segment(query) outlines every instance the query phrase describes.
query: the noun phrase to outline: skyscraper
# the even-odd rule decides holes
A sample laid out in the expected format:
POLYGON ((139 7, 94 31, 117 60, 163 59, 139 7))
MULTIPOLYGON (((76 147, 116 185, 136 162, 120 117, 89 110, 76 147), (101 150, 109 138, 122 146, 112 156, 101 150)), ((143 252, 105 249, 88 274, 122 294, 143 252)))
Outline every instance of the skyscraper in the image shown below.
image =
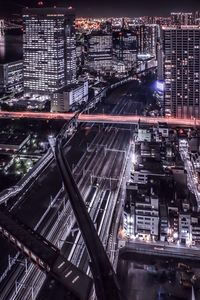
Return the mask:
POLYGON ((66 44, 65 48, 66 54, 65 58, 66 68, 66 85, 73 84, 76 82, 76 64, 77 60, 76 55, 76 38, 75 29, 74 25, 75 19, 74 11, 70 7, 66 16, 66 23, 65 32, 66 44))
POLYGON ((135 61, 136 63, 137 53, 137 38, 136 34, 132 31, 124 29, 121 29, 123 30, 117 32, 117 31, 113 33, 113 46, 114 54, 115 58, 119 61, 123 61, 127 67, 127 68, 131 69, 134 64, 135 61))
POLYGON ((24 56, 24 86, 25 92, 36 94, 50 94, 56 90, 63 87, 67 84, 75 83, 76 79, 76 52, 74 24, 74 14, 71 8, 59 8, 39 8, 25 9, 23 15, 25 28, 23 48, 24 56))
POLYGON ((196 11, 195 14, 195 25, 200 25, 200 11, 196 11))
POLYGON ((111 34, 107 34, 100 32, 95 32, 90 35, 88 43, 88 58, 87 63, 88 67, 92 70, 99 71, 109 71, 112 67, 112 59, 113 49, 112 40, 112 36, 111 34))
POLYGON ((141 25, 136 27, 137 37, 138 50, 138 54, 145 55, 156 56, 156 44, 158 36, 158 26, 154 24, 155 25, 141 25))
POLYGON ((194 25, 195 21, 194 14, 191 12, 172 12, 171 15, 171 24, 174 25, 194 25))
POLYGON ((165 113, 176 117, 185 118, 191 117, 200 118, 200 28, 197 26, 178 26, 180 27, 163 28, 164 48, 163 46, 165 56, 164 61, 164 74, 166 87, 165 94, 165 113))

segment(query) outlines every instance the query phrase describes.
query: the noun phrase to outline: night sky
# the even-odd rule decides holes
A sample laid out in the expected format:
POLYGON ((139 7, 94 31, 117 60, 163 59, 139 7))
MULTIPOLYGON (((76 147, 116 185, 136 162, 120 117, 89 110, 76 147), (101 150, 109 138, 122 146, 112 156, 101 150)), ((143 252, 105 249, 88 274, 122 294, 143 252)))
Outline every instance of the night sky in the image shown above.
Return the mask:
MULTIPOLYGON (((56 4, 57 5, 67 6, 72 5, 76 10, 77 16, 94 16, 98 17, 103 16, 127 16, 154 15, 168 15, 170 11, 194 11, 200 9, 200 0, 70 0, 66 1, 48 0, 43 0, 46 5, 49 6, 56 4)), ((0 8, 0 15, 16 12, 20 12, 23 6, 35 6, 38 2, 34 0, 0 0, 1 5, 0 8)))

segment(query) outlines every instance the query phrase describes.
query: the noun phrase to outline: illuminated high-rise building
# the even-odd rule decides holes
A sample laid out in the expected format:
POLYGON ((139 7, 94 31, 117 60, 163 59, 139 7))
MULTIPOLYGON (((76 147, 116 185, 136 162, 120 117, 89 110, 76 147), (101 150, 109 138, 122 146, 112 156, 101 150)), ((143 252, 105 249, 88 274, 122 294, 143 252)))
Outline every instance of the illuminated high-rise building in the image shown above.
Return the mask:
POLYGON ((163 28, 163 34, 164 42, 163 46, 164 54, 164 65, 165 89, 165 113, 176 117, 185 118, 191 117, 200 118, 200 28, 197 26, 179 26, 177 27, 167 27, 163 28))
POLYGON ((88 55, 87 64, 89 68, 93 70, 98 72, 105 71, 109 71, 112 67, 113 43, 112 45, 112 36, 113 35, 100 32, 95 32, 90 35, 88 42, 88 55))
POLYGON ((24 59, 24 88, 26 93, 41 94, 50 94, 56 90, 61 88, 68 84, 76 83, 76 49, 74 23, 75 16, 73 10, 70 8, 63 8, 59 7, 57 8, 40 8, 24 9, 23 16, 25 29, 23 45, 24 59))
POLYGON ((141 25, 136 27, 137 37, 138 50, 138 54, 144 55, 155 56, 156 56, 156 45, 158 37, 158 25, 154 25, 156 24, 152 25, 141 25))
POLYGON ((136 34, 132 31, 124 29, 121 29, 123 30, 117 32, 117 31, 113 33, 113 49, 115 58, 119 61, 120 61, 124 62, 127 67, 127 68, 131 69, 136 61, 137 57, 137 38, 136 34))
POLYGON ((172 12, 171 15, 171 25, 194 25, 195 21, 194 14, 191 12, 172 12))
POLYGON ((195 14, 195 25, 200 25, 200 11, 196 11, 195 14))

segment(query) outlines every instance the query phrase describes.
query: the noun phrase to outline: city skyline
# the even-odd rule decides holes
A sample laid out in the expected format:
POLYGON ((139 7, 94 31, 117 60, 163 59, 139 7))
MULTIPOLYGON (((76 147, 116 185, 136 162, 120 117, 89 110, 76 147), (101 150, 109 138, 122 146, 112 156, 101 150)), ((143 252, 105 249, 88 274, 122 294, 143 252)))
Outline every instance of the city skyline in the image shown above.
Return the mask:
MULTIPOLYGON (((87 0, 83 2, 79 0, 71 0, 67 2, 62 0, 61 1, 53 0, 45 0, 43 2, 44 6, 55 6, 53 5, 62 6, 72 6, 76 11, 77 16, 88 17, 124 17, 135 17, 145 15, 153 16, 154 15, 166 16, 170 14, 171 11, 184 11, 182 12, 190 11, 192 12, 199 9, 198 0, 185 1, 174 1, 170 0, 165 2, 160 7, 160 1, 156 0, 150 2, 146 0, 139 2, 135 3, 130 0, 125 1, 116 3, 114 0, 102 1, 95 2, 91 0, 87 0)), ((41 1, 31 0, 9 0, 4 3, 2 8, 1 6, 1 11, 0 15, 7 14, 16 13, 20 13, 24 7, 35 7, 41 1)))
POLYGON ((0 14, 0 216, 0 300, 16 299, 25 300, 64 300, 68 299, 81 300, 148 300, 163 299, 200 300, 200 274, 199 269, 200 253, 200 9, 194 0, 163 1, 160 5, 159 0, 133 2, 129 0, 118 2, 111 0, 94 1, 90 0, 4 0, 0 14))

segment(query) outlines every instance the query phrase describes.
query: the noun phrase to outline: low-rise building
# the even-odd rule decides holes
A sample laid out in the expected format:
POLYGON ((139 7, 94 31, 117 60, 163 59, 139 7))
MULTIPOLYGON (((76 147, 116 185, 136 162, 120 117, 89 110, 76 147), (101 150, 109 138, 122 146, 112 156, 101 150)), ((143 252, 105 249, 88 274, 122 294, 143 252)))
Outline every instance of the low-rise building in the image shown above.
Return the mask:
POLYGON ((134 231, 135 223, 134 225, 135 220, 134 215, 130 213, 124 212, 123 225, 123 227, 126 232, 127 236, 134 236, 134 231))
POLYGON ((179 236, 179 218, 178 207, 173 206, 170 206, 170 209, 168 206, 168 220, 170 236, 172 241, 177 240, 179 236))
POLYGON ((51 111, 54 112, 66 112, 70 110, 72 108, 78 105, 88 101, 88 81, 84 81, 77 84, 69 85, 56 91, 53 95, 53 98, 51 102, 51 111))
POLYGON ((139 185, 142 184, 144 185, 148 183, 148 174, 149 176, 148 172, 143 171, 141 170, 140 172, 136 171, 131 172, 131 183, 139 185))
POLYGON ((139 121, 137 131, 136 140, 138 143, 143 142, 151 142, 152 138, 152 129, 147 125, 143 124, 142 125, 139 121))
POLYGON ((200 217, 197 215, 192 215, 191 217, 192 233, 192 244, 195 245, 199 245, 200 243, 200 217))
POLYGON ((145 239, 154 239, 154 238, 158 239, 159 231, 159 207, 158 209, 159 202, 158 197, 152 195, 149 197, 145 196, 147 197, 141 198, 136 200, 135 205, 135 235, 140 238, 145 239))
POLYGON ((157 128, 159 135, 160 133, 162 137, 167 138, 169 137, 169 131, 168 124, 163 122, 158 122, 157 128))
POLYGON ((192 234, 191 225, 191 215, 186 213, 180 213, 179 216, 179 238, 181 243, 184 244, 190 244, 191 240, 191 232, 192 234))
POLYGON ((160 239, 161 241, 165 241, 167 237, 169 228, 168 219, 167 208, 165 204, 161 204, 160 207, 160 239))
POLYGON ((190 208, 190 204, 189 200, 185 198, 186 199, 184 199, 181 201, 182 207, 183 212, 189 212, 190 208))
POLYGON ((179 183, 180 184, 186 184, 187 180, 187 173, 185 169, 184 170, 184 166, 176 166, 171 169, 172 171, 175 182, 179 183))
POLYGON ((140 128, 138 129, 137 142, 142 142, 146 141, 150 142, 152 138, 152 134, 150 130, 148 129, 142 128, 140 128))
POLYGON ((160 159, 160 145, 159 143, 151 142, 142 142, 140 148, 140 153, 141 157, 150 157, 158 159, 160 159))
POLYGON ((23 61, 21 60, 17 60, 19 61, 14 61, 0 64, 0 92, 5 93, 11 93, 18 94, 23 92, 23 61))

